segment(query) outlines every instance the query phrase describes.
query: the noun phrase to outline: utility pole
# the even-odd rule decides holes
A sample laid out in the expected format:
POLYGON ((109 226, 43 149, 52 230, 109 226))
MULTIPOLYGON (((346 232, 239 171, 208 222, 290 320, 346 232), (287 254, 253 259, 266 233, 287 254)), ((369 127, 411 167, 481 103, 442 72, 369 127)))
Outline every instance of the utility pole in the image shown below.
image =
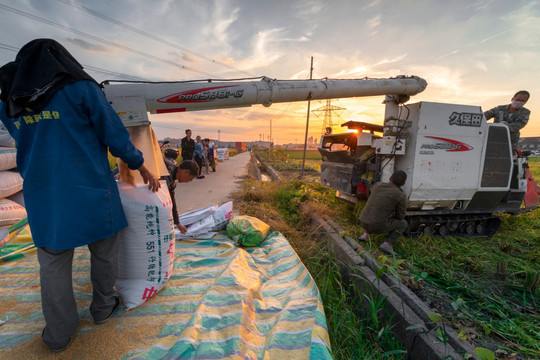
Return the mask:
POLYGON ((218 141, 220 141, 220 132, 221 132, 219 128, 218 130, 218 141))
MULTIPOLYGON (((270 132, 269 141, 271 144, 272 140, 272 120, 270 117, 270 132)), ((270 147, 270 144, 269 145, 270 147)))
MULTIPOLYGON (((308 103, 307 114, 306 127, 304 145, 302 164, 300 178, 303 178, 304 174, 305 160, 306 156, 307 144, 308 131, 309 125, 310 105, 310 100, 312 96, 311 91, 308 96, 308 103)), ((311 57, 310 74, 310 80, 312 80, 313 64, 313 56, 311 57)))

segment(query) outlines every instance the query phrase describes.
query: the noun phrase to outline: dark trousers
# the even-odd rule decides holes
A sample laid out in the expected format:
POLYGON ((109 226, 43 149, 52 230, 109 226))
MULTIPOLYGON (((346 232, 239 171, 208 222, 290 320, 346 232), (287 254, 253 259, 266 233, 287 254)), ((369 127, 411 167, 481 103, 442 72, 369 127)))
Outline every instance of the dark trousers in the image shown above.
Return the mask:
MULTIPOLYGON (((40 273, 42 308, 46 324, 42 338, 47 345, 52 348, 59 348, 67 344, 70 338, 78 327, 79 319, 72 283, 72 264, 74 249, 60 250, 54 250, 46 248, 38 248, 37 253, 40 266, 40 273)), ((110 313, 115 304, 114 287, 118 270, 118 250, 116 236, 98 241, 88 245, 91 255, 91 280, 93 288, 93 294, 90 312, 95 321, 104 320, 110 313)))
POLYGON ((213 157, 208 159, 210 165, 214 173, 216 170, 216 165, 215 158, 213 157))
POLYGON ((389 233, 386 240, 389 243, 393 246, 396 242, 399 237, 407 228, 408 224, 406 220, 402 219, 398 219, 392 218, 387 221, 367 224, 362 223, 363 228, 364 226, 365 231, 371 234, 380 234, 389 233))
POLYGON ((200 176, 202 171, 203 162, 203 158, 196 156, 195 155, 195 160, 199 168, 198 176, 200 176))

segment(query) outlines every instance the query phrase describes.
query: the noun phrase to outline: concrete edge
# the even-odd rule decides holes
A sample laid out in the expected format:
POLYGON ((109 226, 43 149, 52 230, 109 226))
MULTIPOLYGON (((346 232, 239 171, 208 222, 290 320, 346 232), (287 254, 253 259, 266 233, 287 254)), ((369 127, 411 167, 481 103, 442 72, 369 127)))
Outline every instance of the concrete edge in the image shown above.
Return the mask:
MULTIPOLYGON (((438 325, 432 322, 429 315, 435 312, 413 292, 398 279, 385 273, 381 277, 385 284, 391 288, 399 297, 403 299, 408 306, 412 308, 415 312, 426 324, 430 330, 438 325)), ((448 342, 457 350, 462 352, 474 354, 474 349, 472 345, 466 341, 459 338, 458 334, 449 324, 445 327, 445 331, 448 337, 448 342)), ((365 263, 373 272, 377 273, 382 267, 376 259, 355 240, 344 234, 345 241, 363 255, 365 263)), ((325 219, 330 226, 340 233, 343 233, 343 229, 330 219, 325 219)))
POLYGON ((262 178, 260 170, 257 164, 258 159, 257 159, 256 155, 252 152, 251 152, 248 175, 250 175, 254 177, 260 182, 262 181, 262 178))
MULTIPOLYGON (((360 245, 354 240, 350 238, 346 240, 340 235, 344 231, 332 221, 324 219, 311 211, 307 205, 301 204, 302 211, 310 216, 314 234, 322 240, 326 240, 328 245, 339 260, 342 274, 347 281, 352 282, 365 293, 369 293, 373 296, 386 296, 385 308, 393 317, 393 329, 397 336, 405 345, 411 358, 416 359, 438 358, 443 359, 462 359, 466 352, 475 359, 479 359, 474 355, 474 350, 471 345, 458 338, 456 333, 449 325, 444 327, 448 339, 446 345, 436 336, 437 325, 429 319, 429 314, 434 312, 421 300, 405 286, 396 280, 384 274, 379 277, 375 276, 380 266, 376 260, 360 245), (329 224, 333 223, 334 227, 329 224)), ((358 299, 364 303, 367 299, 358 299)))
POLYGON ((257 159, 263 166, 263 167, 268 174, 272 179, 273 181, 280 182, 282 181, 282 178, 278 171, 277 171, 269 164, 268 164, 261 159, 256 153, 255 155, 257 159))

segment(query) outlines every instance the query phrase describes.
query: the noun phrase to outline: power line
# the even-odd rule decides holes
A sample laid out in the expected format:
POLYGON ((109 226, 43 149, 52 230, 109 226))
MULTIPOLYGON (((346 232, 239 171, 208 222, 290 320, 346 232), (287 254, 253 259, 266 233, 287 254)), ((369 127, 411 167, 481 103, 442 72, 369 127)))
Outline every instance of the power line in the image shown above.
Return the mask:
POLYGON ((237 69, 230 65, 213 59, 207 56, 188 49, 182 46, 164 39, 140 29, 127 24, 84 6, 79 4, 75 4, 68 0, 58 0, 58 1, 70 6, 76 8, 96 17, 127 29, 146 37, 185 52, 193 54, 206 60, 214 64, 218 64, 229 69, 245 74, 249 76, 255 76, 243 70, 237 69))
MULTIPOLYGON (((85 64, 81 64, 84 68, 90 70, 102 73, 119 77, 126 79, 140 81, 145 79, 143 79, 129 75, 108 70, 93 66, 85 64)), ((0 44, 0 49, 1 49, 14 52, 18 52, 20 49, 16 47, 1 43, 0 44)))
POLYGON ((173 61, 158 57, 141 51, 110 41, 104 39, 57 23, 34 15, 28 13, 2 4, 0 4, 0 8, 17 14, 43 23, 87 37, 99 42, 122 49, 123 50, 137 54, 170 65, 181 68, 181 69, 199 73, 213 77, 214 75, 186 66, 173 62, 173 61))
POLYGON ((5 44, 0 44, 0 49, 8 50, 9 51, 18 52, 19 50, 18 48, 5 44))
POLYGON ((140 81, 145 79, 134 76, 116 72, 111 71, 103 69, 89 65, 82 64, 84 68, 90 70, 110 75, 130 80, 140 81))

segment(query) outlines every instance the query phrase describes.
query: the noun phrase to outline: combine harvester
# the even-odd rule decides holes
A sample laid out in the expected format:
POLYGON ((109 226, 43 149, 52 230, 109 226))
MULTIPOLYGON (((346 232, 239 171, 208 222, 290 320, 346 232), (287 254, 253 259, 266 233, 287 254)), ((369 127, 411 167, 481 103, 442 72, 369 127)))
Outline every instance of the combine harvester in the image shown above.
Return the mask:
POLYGON ((104 82, 104 92, 127 126, 148 124, 147 111, 158 114, 162 113, 242 107, 260 104, 269 107, 272 103, 384 95, 385 113, 382 125, 351 121, 342 125, 354 132, 323 135, 319 150, 323 159, 321 174, 322 183, 337 190, 337 197, 354 202, 368 197, 370 187, 379 181, 387 181, 394 170, 403 170, 409 175, 404 190, 408 197, 407 216, 410 235, 428 234, 466 236, 491 236, 499 229, 502 220, 493 213, 517 214, 538 208, 538 188, 528 168, 527 159, 528 153, 522 151, 518 157, 512 157, 509 129, 503 124, 487 123, 480 106, 475 106, 426 102, 404 105, 408 100, 425 89, 427 82, 419 77, 399 77, 385 79, 339 80, 307 80, 283 81, 264 78, 259 81, 156 83, 136 83, 116 85, 111 82, 104 82))

